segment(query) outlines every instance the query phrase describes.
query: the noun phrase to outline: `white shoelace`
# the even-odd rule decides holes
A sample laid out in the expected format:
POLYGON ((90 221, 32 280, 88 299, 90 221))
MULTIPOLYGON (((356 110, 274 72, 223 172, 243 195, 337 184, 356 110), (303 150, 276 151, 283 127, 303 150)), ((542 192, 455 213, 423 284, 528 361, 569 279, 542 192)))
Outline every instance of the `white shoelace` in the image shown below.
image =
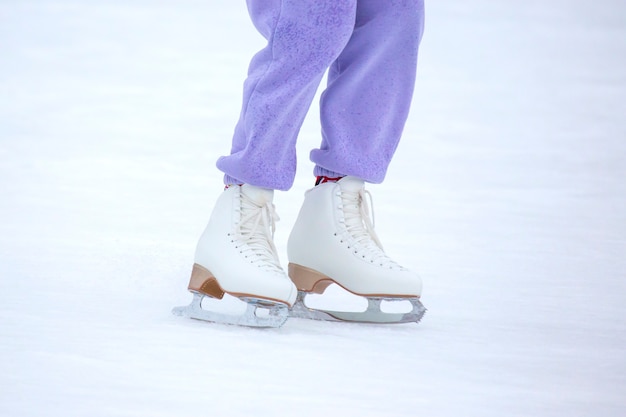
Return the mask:
POLYGON ((371 193, 363 188, 356 192, 344 191, 340 192, 344 217, 344 222, 347 232, 352 239, 352 245, 351 249, 365 260, 382 267, 388 267, 394 269, 404 269, 385 254, 381 243, 375 231, 373 200, 371 193), (369 197, 369 206, 367 203, 367 197, 369 197), (371 218, 370 215, 370 206, 371 208, 371 218))
POLYGON ((239 226, 239 232, 237 237, 240 242, 237 247, 246 258, 252 263, 256 264, 260 267, 282 272, 276 248, 273 241, 275 229, 275 223, 279 218, 272 203, 268 202, 260 206, 246 195, 241 192, 241 216, 239 226))

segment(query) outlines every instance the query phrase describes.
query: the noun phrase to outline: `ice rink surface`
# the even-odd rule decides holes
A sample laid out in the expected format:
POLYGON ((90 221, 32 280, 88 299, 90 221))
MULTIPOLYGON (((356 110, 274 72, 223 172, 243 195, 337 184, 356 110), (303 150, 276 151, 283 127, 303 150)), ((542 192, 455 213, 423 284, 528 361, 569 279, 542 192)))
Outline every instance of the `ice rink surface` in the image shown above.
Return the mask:
MULTIPOLYGON (((419 271, 424 281, 423 301, 429 311, 420 325, 375 326, 290 320, 282 329, 266 331, 209 324, 171 316, 171 307, 191 301, 186 288, 196 243, 222 186, 214 161, 229 150, 248 60, 264 44, 247 17, 245 2, 229 0, 0 1, 0 416, 53 416, 347 416, 502 417, 587 416, 620 417, 626 412, 626 3, 617 0, 429 1, 412 112, 396 157, 383 184, 369 187, 374 197, 377 231, 391 257, 419 271)), ((298 176, 292 190, 275 195, 280 220, 276 240, 286 267, 286 241, 306 189, 313 184, 308 153, 320 140, 317 104, 313 105, 300 135, 298 176)), ((359 301, 331 289, 318 305, 358 307, 359 301)))

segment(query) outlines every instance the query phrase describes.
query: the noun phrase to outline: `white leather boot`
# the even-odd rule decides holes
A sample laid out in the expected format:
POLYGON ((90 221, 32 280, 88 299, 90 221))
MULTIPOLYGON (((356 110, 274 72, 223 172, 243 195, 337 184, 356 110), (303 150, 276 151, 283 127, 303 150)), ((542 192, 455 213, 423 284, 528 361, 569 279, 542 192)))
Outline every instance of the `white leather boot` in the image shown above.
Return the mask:
POLYGON ((306 192, 303 205, 288 241, 289 275, 299 291, 298 300, 292 311, 293 316, 329 320, 392 323, 418 321, 426 311, 418 300, 421 295, 422 283, 418 275, 395 262, 386 255, 376 234, 370 217, 363 180, 353 177, 344 177, 338 181, 323 183, 306 192), (313 310, 304 305, 304 297, 309 293, 323 293, 332 282, 353 293, 366 297, 370 302, 368 310, 363 313, 347 313, 313 310), (411 301, 414 310, 403 315, 384 313, 380 310, 380 300, 405 300, 411 301))
POLYGON ((281 267, 273 240, 273 234, 277 217, 272 203, 273 197, 273 190, 246 185, 233 185, 226 189, 218 199, 207 226, 198 243, 195 255, 195 260, 188 288, 195 296, 190 307, 174 309, 175 314, 211 321, 259 327, 278 327, 287 319, 287 307, 294 304, 296 297, 296 288, 281 267), (221 299, 225 292, 249 303, 249 309, 243 317, 228 316, 201 309, 200 302, 204 296, 221 299), (270 309, 270 316, 258 317, 255 312, 258 307, 270 309))

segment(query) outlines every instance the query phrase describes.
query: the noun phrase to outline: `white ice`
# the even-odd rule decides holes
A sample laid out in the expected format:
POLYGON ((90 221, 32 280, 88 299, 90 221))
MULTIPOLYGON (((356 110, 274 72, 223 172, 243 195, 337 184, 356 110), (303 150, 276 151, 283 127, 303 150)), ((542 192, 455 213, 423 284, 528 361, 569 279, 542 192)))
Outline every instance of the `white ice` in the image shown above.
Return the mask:
MULTIPOLYGON (((186 287, 196 241, 221 190, 221 175, 214 165, 215 158, 228 152, 249 57, 263 45, 241 1, 1 0, 0 5, 0 416, 321 416, 588 416, 617 417, 626 415, 626 3, 620 0, 429 1, 413 109, 398 153, 383 184, 372 186, 377 230, 389 255, 422 274, 427 314, 420 325, 375 326, 290 320, 281 330, 257 330, 197 322, 173 316, 170 308, 190 302, 186 287)), ((320 142, 316 104, 300 132, 298 177, 292 191, 277 194, 279 251, 286 265, 285 242, 306 189, 313 184, 308 152, 320 142)), ((323 303, 342 304, 344 293, 330 290, 323 303)))

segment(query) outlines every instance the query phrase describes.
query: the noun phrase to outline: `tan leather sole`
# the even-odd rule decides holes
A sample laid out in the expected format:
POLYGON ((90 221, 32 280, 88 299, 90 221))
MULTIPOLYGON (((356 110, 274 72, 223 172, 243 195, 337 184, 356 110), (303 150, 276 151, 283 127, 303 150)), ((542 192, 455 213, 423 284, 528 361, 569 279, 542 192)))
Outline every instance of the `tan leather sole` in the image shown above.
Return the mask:
MULTIPOLYGON (((198 264, 194 263, 190 280, 188 287, 189 291, 200 293, 204 295, 219 299, 222 299, 226 291, 222 289, 217 280, 209 270, 198 264)), ((290 305, 283 300, 253 294, 245 293, 227 292, 232 296, 243 299, 267 300, 269 305, 279 303, 290 305)))
POLYGON ((312 292, 312 293, 321 294, 325 291, 327 287, 334 283, 332 279, 314 270, 297 264, 289 263, 288 266, 288 275, 294 283, 299 291, 312 292))
POLYGON ((368 297, 393 298, 420 298, 420 296, 399 294, 365 294, 357 293, 346 288, 329 277, 314 270, 297 264, 289 263, 288 268, 288 275, 299 291, 303 291, 309 293, 323 294, 327 287, 334 283, 351 293, 361 296, 368 297))
POLYGON ((207 269, 198 264, 194 264, 188 288, 191 291, 201 293, 208 296, 219 299, 223 298, 225 291, 220 286, 213 274, 207 269))

